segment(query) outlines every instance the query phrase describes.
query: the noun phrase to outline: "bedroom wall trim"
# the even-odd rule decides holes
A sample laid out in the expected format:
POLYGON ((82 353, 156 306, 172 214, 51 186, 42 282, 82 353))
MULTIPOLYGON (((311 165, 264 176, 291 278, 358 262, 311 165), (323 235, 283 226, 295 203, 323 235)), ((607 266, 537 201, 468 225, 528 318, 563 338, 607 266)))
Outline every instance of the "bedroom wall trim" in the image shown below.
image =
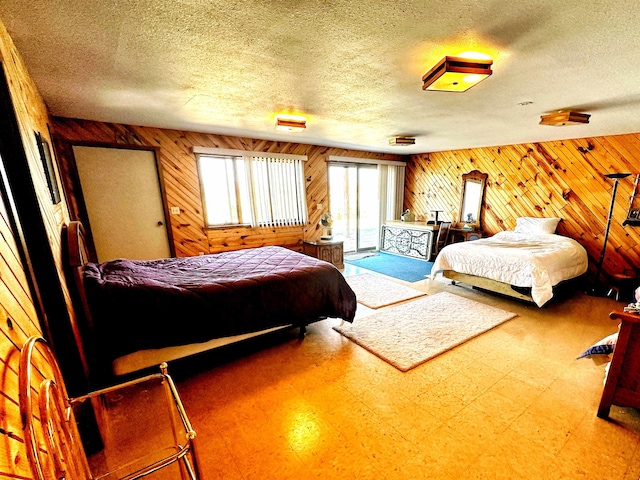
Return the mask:
POLYGON ((307 161, 308 159, 307 155, 288 154, 240 150, 215 148, 195 146, 192 147, 192 152, 197 155, 198 154, 223 155, 249 157, 247 156, 265 157, 281 159, 285 159, 307 161))
POLYGON ((406 166, 406 162, 404 161, 380 160, 378 159, 360 158, 350 157, 333 155, 329 155, 326 161, 329 163, 354 163, 359 164, 382 165, 406 166))

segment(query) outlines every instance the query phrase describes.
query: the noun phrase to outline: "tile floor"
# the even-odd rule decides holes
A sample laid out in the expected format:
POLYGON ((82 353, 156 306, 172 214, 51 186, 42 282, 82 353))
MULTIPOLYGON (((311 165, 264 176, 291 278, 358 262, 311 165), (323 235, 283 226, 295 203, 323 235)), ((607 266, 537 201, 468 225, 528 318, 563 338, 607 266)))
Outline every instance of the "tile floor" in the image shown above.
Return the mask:
MULTIPOLYGON (((198 438, 201 463, 205 479, 539 479, 602 479, 637 480, 640 476, 640 411, 613 407, 609 422, 595 417, 604 379, 604 365, 589 359, 574 359, 590 344, 616 330, 616 324, 607 318, 610 311, 625 304, 579 294, 542 308, 467 289, 425 280, 411 285, 432 294, 443 290, 518 313, 516 318, 404 374, 332 330, 339 320, 329 319, 310 325, 305 340, 299 341, 294 330, 269 339, 180 362, 171 367, 198 438)), ((371 310, 358 306, 358 316, 370 314, 371 310)), ((345 274, 359 273, 348 269, 345 274)))

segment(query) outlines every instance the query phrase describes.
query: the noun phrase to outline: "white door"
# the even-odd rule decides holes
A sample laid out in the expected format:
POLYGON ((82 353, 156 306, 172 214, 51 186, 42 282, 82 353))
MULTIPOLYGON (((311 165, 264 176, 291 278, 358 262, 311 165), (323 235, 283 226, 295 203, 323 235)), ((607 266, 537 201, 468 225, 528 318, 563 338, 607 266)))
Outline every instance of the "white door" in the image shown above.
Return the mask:
POLYGON ((113 148, 74 146, 73 150, 98 260, 102 262, 120 258, 144 260, 171 257, 169 242, 155 155, 154 151, 113 148))

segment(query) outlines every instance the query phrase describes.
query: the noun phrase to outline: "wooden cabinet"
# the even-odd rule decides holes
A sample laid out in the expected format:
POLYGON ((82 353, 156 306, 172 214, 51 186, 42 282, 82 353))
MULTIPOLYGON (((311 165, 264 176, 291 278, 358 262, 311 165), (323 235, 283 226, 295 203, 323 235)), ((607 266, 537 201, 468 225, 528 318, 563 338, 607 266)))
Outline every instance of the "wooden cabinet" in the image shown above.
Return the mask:
POLYGON ((316 241, 303 241, 303 253, 328 262, 333 264, 340 269, 344 268, 343 249, 343 241, 321 240, 316 241))
POLYGON ((610 365, 597 415, 602 418, 607 418, 609 414, 611 405, 627 407, 640 408, 640 314, 615 311, 610 314, 610 318, 621 321, 620 329, 610 365))
POLYGON ((459 228, 450 228, 449 232, 448 243, 453 243, 476 240, 484 237, 485 233, 481 230, 471 230, 459 228))
POLYGON ((431 257, 435 235, 439 227, 436 225, 427 225, 423 223, 415 222, 390 222, 382 226, 382 238, 381 251, 430 261, 431 257))

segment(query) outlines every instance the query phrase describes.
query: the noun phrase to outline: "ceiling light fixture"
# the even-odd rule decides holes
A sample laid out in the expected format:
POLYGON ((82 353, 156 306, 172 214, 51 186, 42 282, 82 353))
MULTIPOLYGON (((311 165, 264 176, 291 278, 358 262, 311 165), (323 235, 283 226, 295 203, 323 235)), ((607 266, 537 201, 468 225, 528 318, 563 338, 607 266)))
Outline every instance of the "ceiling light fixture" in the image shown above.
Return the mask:
POLYGON ((558 126, 565 126, 587 124, 589 123, 590 114, 586 114, 572 111, 566 111, 550 114, 542 115, 539 124, 543 125, 558 126))
POLYGON ((276 117, 276 130, 280 131, 293 132, 301 132, 305 130, 306 126, 306 119, 303 117, 276 117))
POLYGON ((423 84, 422 89, 426 90, 464 92, 492 74, 491 65, 493 64, 493 60, 489 58, 470 58, 450 56, 445 56, 442 60, 425 74, 422 78, 423 84))
POLYGON ((416 141, 416 139, 412 137, 397 136, 389 139, 389 145, 396 146, 405 146, 414 145, 416 141))

